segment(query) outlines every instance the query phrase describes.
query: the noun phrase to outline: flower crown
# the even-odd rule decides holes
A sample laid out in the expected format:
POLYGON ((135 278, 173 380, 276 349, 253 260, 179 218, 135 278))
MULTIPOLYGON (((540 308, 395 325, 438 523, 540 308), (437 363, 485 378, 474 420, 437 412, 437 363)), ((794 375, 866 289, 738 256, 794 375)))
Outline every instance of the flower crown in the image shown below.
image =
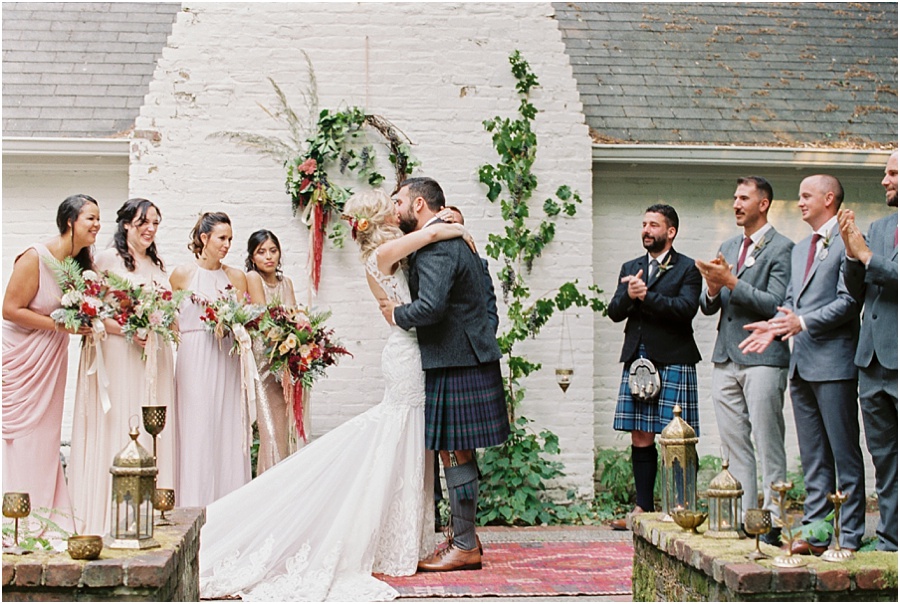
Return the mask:
POLYGON ((355 215, 342 214, 340 218, 347 220, 351 228, 351 236, 353 240, 357 240, 357 233, 367 231, 370 225, 369 220, 363 216, 355 215))

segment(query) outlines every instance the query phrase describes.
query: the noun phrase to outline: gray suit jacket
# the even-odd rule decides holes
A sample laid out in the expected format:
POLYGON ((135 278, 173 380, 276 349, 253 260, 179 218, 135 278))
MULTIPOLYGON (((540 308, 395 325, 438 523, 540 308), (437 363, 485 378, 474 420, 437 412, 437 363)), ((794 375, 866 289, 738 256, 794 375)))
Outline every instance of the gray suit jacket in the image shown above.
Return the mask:
POLYGON ((855 363, 859 367, 865 368, 870 365, 874 356, 883 368, 897 370, 898 344, 897 340, 898 322, 897 296, 898 292, 898 255, 894 240, 897 227, 897 214, 892 214, 871 224, 867 236, 867 241, 873 255, 867 268, 860 262, 844 258, 844 278, 849 291, 858 298, 865 297, 865 309, 855 363))
POLYGON ((783 305, 803 317, 807 330, 801 332, 794 337, 789 373, 790 378, 798 375, 808 381, 831 381, 857 378, 857 369, 853 362, 858 339, 860 303, 850 293, 845 285, 841 268, 845 248, 836 225, 829 237, 828 253, 824 260, 816 256, 806 279, 804 275, 812 234, 794 245, 791 258, 792 274, 783 305))
MULTIPOLYGON (((708 300, 706 286, 701 294, 700 307, 704 315, 711 315, 721 310, 712 361, 718 364, 729 360, 742 365, 788 367, 790 358, 788 342, 774 342, 761 354, 743 354, 737 345, 749 335, 743 328, 746 324, 771 318, 784 299, 791 273, 790 259, 793 242, 771 228, 765 234, 758 244, 747 251, 747 258, 753 257, 752 267, 745 263, 737 274, 738 281, 733 291, 723 287, 716 299, 708 300)), ((719 250, 728 263, 736 267, 744 235, 739 235, 724 242, 719 250)))
POLYGON ((394 308, 395 323, 406 331, 415 326, 421 352, 423 369, 475 366, 500 359, 501 355, 495 335, 496 317, 489 316, 485 277, 485 268, 481 260, 460 237, 431 244, 421 249, 410 257, 409 283, 413 302, 394 308))

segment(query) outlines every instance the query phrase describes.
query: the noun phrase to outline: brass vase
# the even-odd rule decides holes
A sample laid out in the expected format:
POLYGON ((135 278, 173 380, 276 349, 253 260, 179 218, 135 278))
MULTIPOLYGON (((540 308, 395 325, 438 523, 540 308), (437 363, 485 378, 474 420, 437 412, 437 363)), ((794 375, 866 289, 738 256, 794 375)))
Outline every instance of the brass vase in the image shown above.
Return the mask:
POLYGON ((21 555, 31 553, 30 551, 19 547, 18 536, 18 528, 19 518, 26 518, 31 512, 30 495, 26 493, 9 492, 3 494, 2 513, 5 517, 15 518, 15 547, 3 548, 3 553, 21 555))
POLYGON ((754 560, 766 559, 772 557, 760 551, 759 540, 760 535, 767 534, 772 528, 772 519, 771 512, 766 509, 748 509, 745 514, 744 523, 744 530, 747 534, 755 536, 756 544, 756 549, 747 555, 747 558, 754 560))

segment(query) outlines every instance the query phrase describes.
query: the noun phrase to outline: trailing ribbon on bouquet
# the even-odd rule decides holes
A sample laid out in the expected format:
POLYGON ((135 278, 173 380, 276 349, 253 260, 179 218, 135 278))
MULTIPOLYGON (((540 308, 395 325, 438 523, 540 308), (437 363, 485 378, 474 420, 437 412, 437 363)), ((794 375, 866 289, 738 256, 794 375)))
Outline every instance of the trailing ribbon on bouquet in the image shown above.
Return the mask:
POLYGON ((111 408, 111 403, 108 395, 109 379, 106 370, 100 343, 106 339, 107 335, 103 322, 99 319, 94 319, 91 323, 92 333, 86 337, 84 345, 94 349, 94 356, 91 365, 87 370, 86 375, 97 375, 97 388, 104 414, 108 413, 111 408))
POLYGON ((143 353, 145 362, 145 380, 147 405, 153 406, 157 406, 157 389, 158 367, 158 352, 159 342, 157 332, 151 331, 148 335, 143 353))
POLYGON ((241 382, 242 398, 244 402, 242 406, 242 417, 245 436, 245 443, 244 452, 245 456, 249 456, 252 443, 252 425, 256 418, 256 389, 260 379, 252 349, 252 339, 243 324, 233 324, 232 329, 235 339, 239 346, 239 351, 241 366, 241 382))
POLYGON ((288 421, 294 425, 298 436, 303 439, 304 444, 308 444, 308 436, 306 430, 306 425, 308 417, 309 389, 303 387, 302 379, 292 383, 290 372, 287 367, 282 371, 281 380, 288 418, 288 421))

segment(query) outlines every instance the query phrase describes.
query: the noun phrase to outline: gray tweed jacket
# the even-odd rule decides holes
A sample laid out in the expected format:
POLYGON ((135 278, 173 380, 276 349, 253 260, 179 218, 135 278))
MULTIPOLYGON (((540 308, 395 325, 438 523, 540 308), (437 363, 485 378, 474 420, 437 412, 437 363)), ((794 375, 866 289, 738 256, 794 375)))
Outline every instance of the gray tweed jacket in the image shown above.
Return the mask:
POLYGON ((461 237, 433 243, 410 256, 409 281, 412 303, 395 307, 394 316, 396 324, 407 331, 415 326, 421 352, 423 369, 475 366, 500 359, 501 353, 495 337, 496 309, 490 315, 483 262, 469 247, 461 237))

